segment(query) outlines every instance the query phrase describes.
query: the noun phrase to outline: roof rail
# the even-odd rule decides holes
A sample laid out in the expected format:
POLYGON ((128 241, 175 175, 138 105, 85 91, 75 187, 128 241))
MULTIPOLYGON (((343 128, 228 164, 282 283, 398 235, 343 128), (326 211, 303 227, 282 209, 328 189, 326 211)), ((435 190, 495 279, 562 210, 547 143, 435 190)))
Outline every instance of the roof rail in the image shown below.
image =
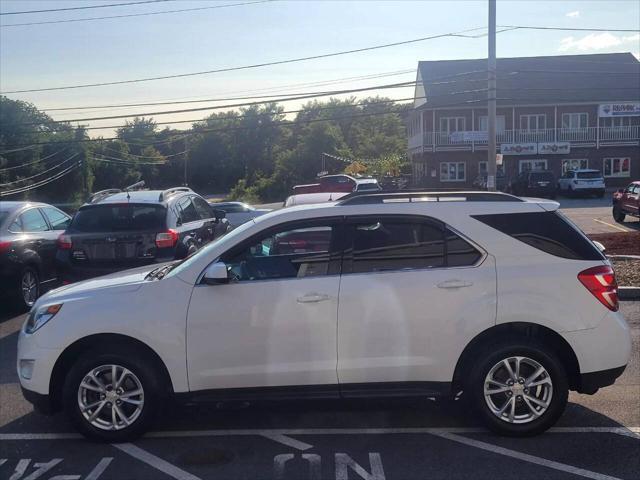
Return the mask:
POLYGON ((512 195, 500 192, 474 191, 442 191, 410 190, 396 190, 392 191, 354 192, 343 197, 338 201, 337 205, 359 205, 370 204, 412 202, 450 202, 454 201, 465 202, 523 202, 523 200, 512 195))
POLYGON ((96 203, 96 202, 105 198, 108 196, 118 193, 122 192, 122 190, 113 188, 111 189, 107 189, 96 192, 90 195, 90 197, 88 203, 96 203))
POLYGON ((169 196, 179 192, 191 192, 192 190, 188 187, 172 187, 174 188, 167 189, 160 193, 158 201, 162 201, 164 200, 169 196))

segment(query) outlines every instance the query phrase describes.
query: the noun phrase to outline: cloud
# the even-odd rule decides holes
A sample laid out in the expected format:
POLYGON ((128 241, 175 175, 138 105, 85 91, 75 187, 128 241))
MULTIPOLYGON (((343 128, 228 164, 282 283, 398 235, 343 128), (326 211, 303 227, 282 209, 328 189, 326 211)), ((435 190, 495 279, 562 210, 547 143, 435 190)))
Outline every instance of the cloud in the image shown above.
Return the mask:
POLYGON ((636 43, 640 41, 640 34, 624 36, 618 36, 604 31, 604 33, 592 33, 580 38, 576 38, 572 36, 566 37, 561 40, 558 50, 562 52, 576 50, 580 51, 601 50, 629 43, 636 43))
POLYGON ((568 17, 572 18, 576 18, 580 16, 580 11, 579 11, 575 10, 577 11, 572 11, 567 13, 565 16, 568 17))

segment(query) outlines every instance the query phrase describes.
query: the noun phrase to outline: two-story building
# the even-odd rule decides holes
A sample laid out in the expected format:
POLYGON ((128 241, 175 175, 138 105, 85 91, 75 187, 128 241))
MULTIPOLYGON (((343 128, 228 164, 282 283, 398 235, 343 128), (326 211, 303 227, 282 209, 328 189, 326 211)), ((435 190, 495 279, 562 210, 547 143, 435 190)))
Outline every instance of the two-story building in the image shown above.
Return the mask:
MULTIPOLYGON (((558 178, 569 168, 591 168, 601 170, 608 186, 621 186, 640 178, 640 62, 630 53, 511 58, 497 59, 497 152, 502 154, 502 168, 507 178, 513 178, 520 172, 530 169, 551 170, 558 178)), ((468 188, 487 167, 487 59, 471 60, 429 61, 419 62, 413 108, 408 121, 408 148, 416 186, 447 188, 468 188)))

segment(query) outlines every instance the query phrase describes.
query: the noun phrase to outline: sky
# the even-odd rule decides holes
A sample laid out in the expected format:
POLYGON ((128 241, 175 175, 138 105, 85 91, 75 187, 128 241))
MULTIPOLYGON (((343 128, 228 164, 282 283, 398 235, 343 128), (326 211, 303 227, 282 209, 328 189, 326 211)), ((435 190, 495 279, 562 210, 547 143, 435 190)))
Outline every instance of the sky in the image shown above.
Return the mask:
MULTIPOLYGON (((253 64, 359 48, 487 26, 487 0, 415 1, 329 1, 282 0, 187 12, 78 22, 12 27, 8 24, 154 12, 242 3, 252 0, 177 0, 137 5, 21 15, 5 15, 9 12, 120 3, 130 0, 0 0, 0 55, 0 92, 161 76, 253 64)), ((29 101, 41 109, 265 94, 263 90, 285 87, 271 95, 366 87, 414 80, 418 61, 487 57, 487 38, 454 38, 450 37, 354 54, 261 68, 133 84, 43 92, 7 94, 9 98, 29 101), (374 79, 360 79, 322 86, 295 85, 400 71, 407 73, 374 79)), ((633 0, 581 0, 577 1, 497 0, 497 25, 526 25, 585 28, 640 29, 640 2, 633 0)), ((497 57, 630 52, 640 59, 640 33, 602 33, 519 30, 497 35, 497 57)), ((56 120, 178 109, 181 105, 99 109, 47 112, 56 120)), ((206 118, 208 111, 154 116, 158 122, 206 118)), ((396 99, 412 97, 413 87, 378 92, 396 99)), ((124 124, 124 120, 82 122, 99 127, 124 124)), ((114 129, 91 130, 91 136, 110 136, 114 129)), ((288 110, 300 107, 301 101, 283 103, 288 110)), ((361 97, 378 93, 373 91, 357 95, 361 97)), ((175 125, 187 129, 188 124, 175 125)))

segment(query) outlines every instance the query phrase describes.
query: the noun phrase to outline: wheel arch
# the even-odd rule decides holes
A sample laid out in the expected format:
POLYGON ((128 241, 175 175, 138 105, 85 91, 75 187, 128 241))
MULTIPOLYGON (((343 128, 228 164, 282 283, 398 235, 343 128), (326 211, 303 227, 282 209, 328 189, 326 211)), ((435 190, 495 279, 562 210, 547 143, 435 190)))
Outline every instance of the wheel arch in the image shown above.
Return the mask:
POLYGON ((501 340, 514 339, 534 339, 547 346, 557 355, 566 371, 569 388, 573 390, 580 388, 580 371, 578 359, 573 349, 563 337, 552 329, 539 324, 523 322, 514 322, 496 325, 480 333, 469 342, 458 359, 454 372, 452 384, 453 393, 456 394, 463 389, 466 377, 474 365, 475 357, 485 348, 501 340))
POLYGON ((160 374, 163 387, 168 395, 173 392, 173 385, 167 367, 157 353, 145 343, 132 337, 122 334, 102 333, 88 336, 80 339, 69 345, 60 355, 54 365, 51 376, 49 388, 51 403, 55 410, 59 410, 62 405, 62 392, 65 379, 74 361, 80 356, 91 349, 108 346, 114 348, 132 348, 138 351, 154 364, 160 374))

